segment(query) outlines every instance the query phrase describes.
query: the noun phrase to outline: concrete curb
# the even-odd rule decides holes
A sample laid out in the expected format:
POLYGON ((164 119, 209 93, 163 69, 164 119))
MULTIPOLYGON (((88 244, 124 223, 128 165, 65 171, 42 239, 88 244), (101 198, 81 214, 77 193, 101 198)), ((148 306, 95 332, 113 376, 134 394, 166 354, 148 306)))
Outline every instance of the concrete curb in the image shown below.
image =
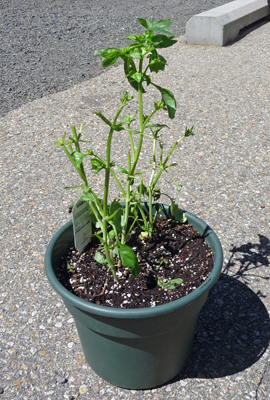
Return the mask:
POLYGON ((263 18, 269 16, 270 12, 270 4, 269 0, 236 0, 224 5, 193 16, 187 23, 186 28, 186 40, 188 44, 203 45, 223 46, 237 38, 240 30, 263 18))

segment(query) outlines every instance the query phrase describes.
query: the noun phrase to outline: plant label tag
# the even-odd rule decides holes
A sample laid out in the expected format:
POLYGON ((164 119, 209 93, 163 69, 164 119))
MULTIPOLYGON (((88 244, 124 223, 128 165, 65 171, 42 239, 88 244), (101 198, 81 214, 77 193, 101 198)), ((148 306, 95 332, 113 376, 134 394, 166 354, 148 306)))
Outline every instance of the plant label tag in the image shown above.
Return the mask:
POLYGON ((89 214, 90 208, 89 204, 83 201, 79 200, 74 204, 72 211, 73 221, 73 227, 75 247, 81 255, 87 246, 90 243, 92 234, 92 223, 89 214))

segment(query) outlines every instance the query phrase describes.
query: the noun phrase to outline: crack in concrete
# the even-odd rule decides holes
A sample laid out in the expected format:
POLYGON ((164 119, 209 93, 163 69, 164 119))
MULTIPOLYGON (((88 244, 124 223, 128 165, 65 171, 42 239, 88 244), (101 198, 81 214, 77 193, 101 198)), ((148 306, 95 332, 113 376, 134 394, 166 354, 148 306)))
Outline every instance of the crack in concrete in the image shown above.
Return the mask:
POLYGON ((266 397, 267 395, 267 390, 266 393, 262 387, 264 382, 266 382, 266 385, 269 384, 270 372, 270 367, 269 362, 268 364, 266 359, 266 363, 260 381, 256 390, 256 394, 255 399, 258 400, 269 400, 270 398, 270 393, 268 393, 268 397, 266 397), (263 396, 265 397, 261 397, 261 393, 259 392, 263 392, 263 396))

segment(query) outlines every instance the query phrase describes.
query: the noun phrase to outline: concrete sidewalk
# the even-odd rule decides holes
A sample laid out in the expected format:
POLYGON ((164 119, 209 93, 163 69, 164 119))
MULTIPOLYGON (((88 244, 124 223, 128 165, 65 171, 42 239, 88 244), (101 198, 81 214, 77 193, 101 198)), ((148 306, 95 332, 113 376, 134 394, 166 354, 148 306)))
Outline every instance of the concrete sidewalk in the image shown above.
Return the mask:
MULTIPOLYGON (((165 151, 184 130, 185 126, 194 125, 195 136, 187 139, 174 155, 174 160, 180 164, 174 171, 175 180, 184 186, 179 194, 168 179, 162 180, 161 189, 169 191, 183 208, 201 217, 215 230, 221 241, 225 255, 224 271, 219 281, 213 289, 200 316, 192 356, 184 371, 171 382, 159 388, 145 391, 130 391, 112 386, 95 375, 85 362, 73 320, 48 283, 44 273, 43 258, 46 247, 53 233, 71 217, 66 210, 71 201, 79 197, 79 191, 65 191, 63 187, 77 184, 77 177, 59 148, 52 148, 53 142, 61 137, 64 131, 70 132, 70 125, 84 123, 85 139, 90 139, 102 153, 107 133, 103 125, 90 111, 101 108, 109 117, 116 108, 123 89, 132 92, 123 79, 122 66, 110 69, 97 77, 66 91, 29 103, 1 118, 1 241, 2 245, 0 282, 1 288, 1 358, 0 399, 81 400, 145 399, 238 400, 270 400, 269 340, 270 336, 270 300, 269 287, 270 269, 269 198, 270 176, 270 23, 267 23, 228 47, 210 47, 188 46, 182 36, 175 46, 163 52, 168 61, 167 71, 154 81, 173 91, 178 103, 178 110, 175 120, 166 122, 171 128, 163 133, 165 151)), ((116 146, 115 160, 124 162, 127 139, 119 134, 114 138, 116 146)), ((97 175, 92 178, 93 185, 102 191, 102 179, 97 175)), ((151 148, 146 143, 145 158, 151 148)), ((116 188, 112 186, 112 196, 117 194, 116 188)))

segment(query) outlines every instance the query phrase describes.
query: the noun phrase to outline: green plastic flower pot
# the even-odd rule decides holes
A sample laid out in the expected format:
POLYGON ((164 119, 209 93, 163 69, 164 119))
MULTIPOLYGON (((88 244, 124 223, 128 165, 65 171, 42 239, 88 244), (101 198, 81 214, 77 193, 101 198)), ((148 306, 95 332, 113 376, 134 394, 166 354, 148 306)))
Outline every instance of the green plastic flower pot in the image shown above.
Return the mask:
MULTIPOLYGON (((206 300, 209 291, 218 278, 221 271, 223 260, 222 248, 216 235, 212 229, 200 219, 186 211, 187 220, 198 232, 204 236, 214 253, 214 266, 210 275, 200 287, 186 296, 170 303, 154 307, 139 309, 125 309, 111 308, 93 304, 79 298, 70 292, 58 282, 58 269, 62 255, 73 243, 73 231, 72 220, 63 226, 53 237, 48 246, 45 257, 45 270, 50 283, 63 300, 68 310, 74 318, 85 356, 89 365, 100 377, 114 385, 131 389, 146 389, 155 387, 163 384, 177 375, 187 362, 192 348, 198 315, 206 300)), ((168 206, 163 206, 163 214, 168 216, 169 210, 168 206)))

